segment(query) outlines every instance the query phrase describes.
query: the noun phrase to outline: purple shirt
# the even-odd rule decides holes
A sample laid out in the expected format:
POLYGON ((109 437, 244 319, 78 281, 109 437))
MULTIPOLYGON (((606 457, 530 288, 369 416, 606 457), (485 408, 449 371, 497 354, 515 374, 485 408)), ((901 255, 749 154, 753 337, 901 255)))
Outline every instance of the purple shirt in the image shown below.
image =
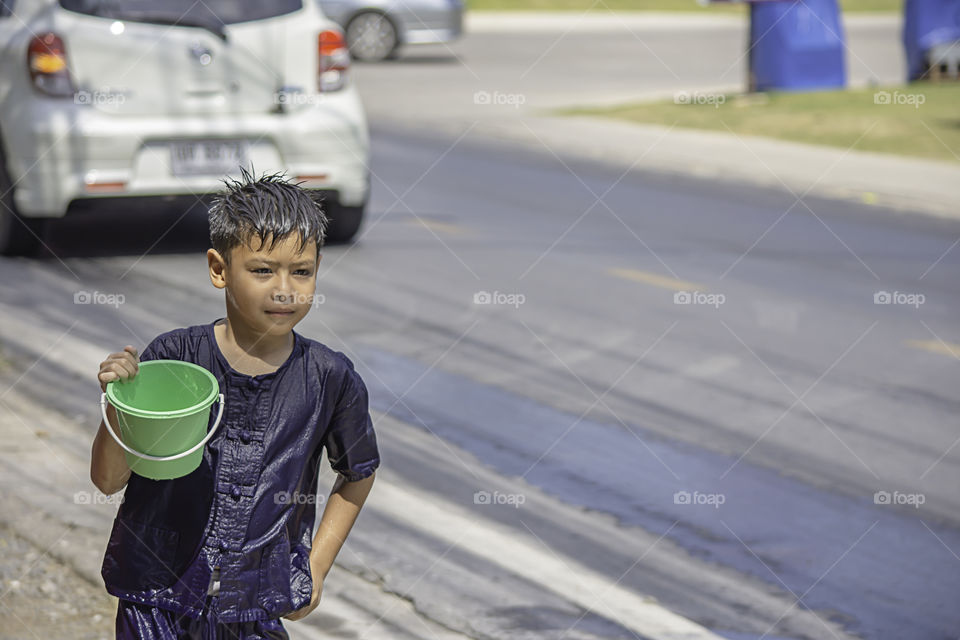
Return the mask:
MULTIPOLYGON (((192 473, 172 480, 153 480, 132 473, 115 520, 101 569, 107 591, 116 597, 163 608, 198 619, 201 614, 214 566, 219 568, 219 591, 214 612, 221 622, 239 622, 279 617, 309 604, 313 589, 309 560, 317 501, 317 477, 324 447, 332 468, 351 482, 373 475, 380 461, 364 383, 347 356, 294 331, 294 347, 288 359, 274 372, 249 377, 232 369, 217 345, 212 323, 172 330, 156 337, 142 352, 139 360, 174 359, 195 363, 214 373, 226 400, 221 425, 204 449, 202 464, 192 473)), ((217 415, 214 405, 208 424, 208 431, 217 415)))

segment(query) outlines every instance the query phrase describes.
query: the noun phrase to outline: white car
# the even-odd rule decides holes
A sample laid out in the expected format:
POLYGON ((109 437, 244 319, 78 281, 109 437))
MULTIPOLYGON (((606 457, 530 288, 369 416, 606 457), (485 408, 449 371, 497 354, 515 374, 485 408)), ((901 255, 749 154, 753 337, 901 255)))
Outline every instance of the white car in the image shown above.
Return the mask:
POLYGON ((46 221, 109 200, 134 216, 142 198, 201 197, 221 189, 223 176, 236 174, 239 166, 252 166, 256 173, 283 171, 324 200, 331 222, 327 236, 334 241, 349 241, 359 228, 369 196, 369 136, 365 114, 349 73, 350 57, 341 28, 323 15, 314 0, 0 0, 0 254, 24 254, 36 250, 46 221))

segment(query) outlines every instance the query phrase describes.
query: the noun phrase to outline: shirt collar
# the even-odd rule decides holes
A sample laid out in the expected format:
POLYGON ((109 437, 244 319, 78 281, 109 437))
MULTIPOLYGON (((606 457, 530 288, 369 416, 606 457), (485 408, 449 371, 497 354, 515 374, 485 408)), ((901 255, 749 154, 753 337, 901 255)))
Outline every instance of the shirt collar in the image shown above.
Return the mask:
POLYGON ((275 371, 254 376, 244 374, 233 369, 219 347, 214 330, 214 325, 225 318, 219 318, 206 325, 206 332, 216 359, 220 362, 224 372, 230 377, 252 388, 269 388, 271 382, 276 375, 285 369, 299 356, 302 345, 302 337, 293 329, 294 345, 288 357, 275 371))

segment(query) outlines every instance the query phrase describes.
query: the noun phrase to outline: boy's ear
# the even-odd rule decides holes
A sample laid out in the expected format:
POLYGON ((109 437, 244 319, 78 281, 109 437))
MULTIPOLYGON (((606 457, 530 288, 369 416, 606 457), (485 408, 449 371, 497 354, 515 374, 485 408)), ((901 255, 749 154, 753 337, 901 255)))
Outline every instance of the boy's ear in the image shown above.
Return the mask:
POLYGON ((211 248, 207 253, 210 279, 212 283, 216 288, 221 289, 225 288, 226 284, 225 272, 226 270, 226 263, 222 256, 216 250, 211 248))

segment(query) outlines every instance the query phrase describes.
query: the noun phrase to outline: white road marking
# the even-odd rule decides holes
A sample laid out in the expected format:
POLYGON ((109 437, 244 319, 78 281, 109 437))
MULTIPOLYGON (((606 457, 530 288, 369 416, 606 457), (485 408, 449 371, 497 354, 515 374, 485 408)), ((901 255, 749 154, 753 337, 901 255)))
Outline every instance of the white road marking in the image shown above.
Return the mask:
POLYGON ((569 557, 562 558, 531 537, 488 520, 479 520, 464 509, 435 495, 381 481, 377 483, 376 498, 370 506, 430 535, 451 543, 526 579, 598 615, 604 616, 639 634, 654 640, 722 640, 720 636, 697 624, 666 609, 640 594, 627 589, 569 557))

